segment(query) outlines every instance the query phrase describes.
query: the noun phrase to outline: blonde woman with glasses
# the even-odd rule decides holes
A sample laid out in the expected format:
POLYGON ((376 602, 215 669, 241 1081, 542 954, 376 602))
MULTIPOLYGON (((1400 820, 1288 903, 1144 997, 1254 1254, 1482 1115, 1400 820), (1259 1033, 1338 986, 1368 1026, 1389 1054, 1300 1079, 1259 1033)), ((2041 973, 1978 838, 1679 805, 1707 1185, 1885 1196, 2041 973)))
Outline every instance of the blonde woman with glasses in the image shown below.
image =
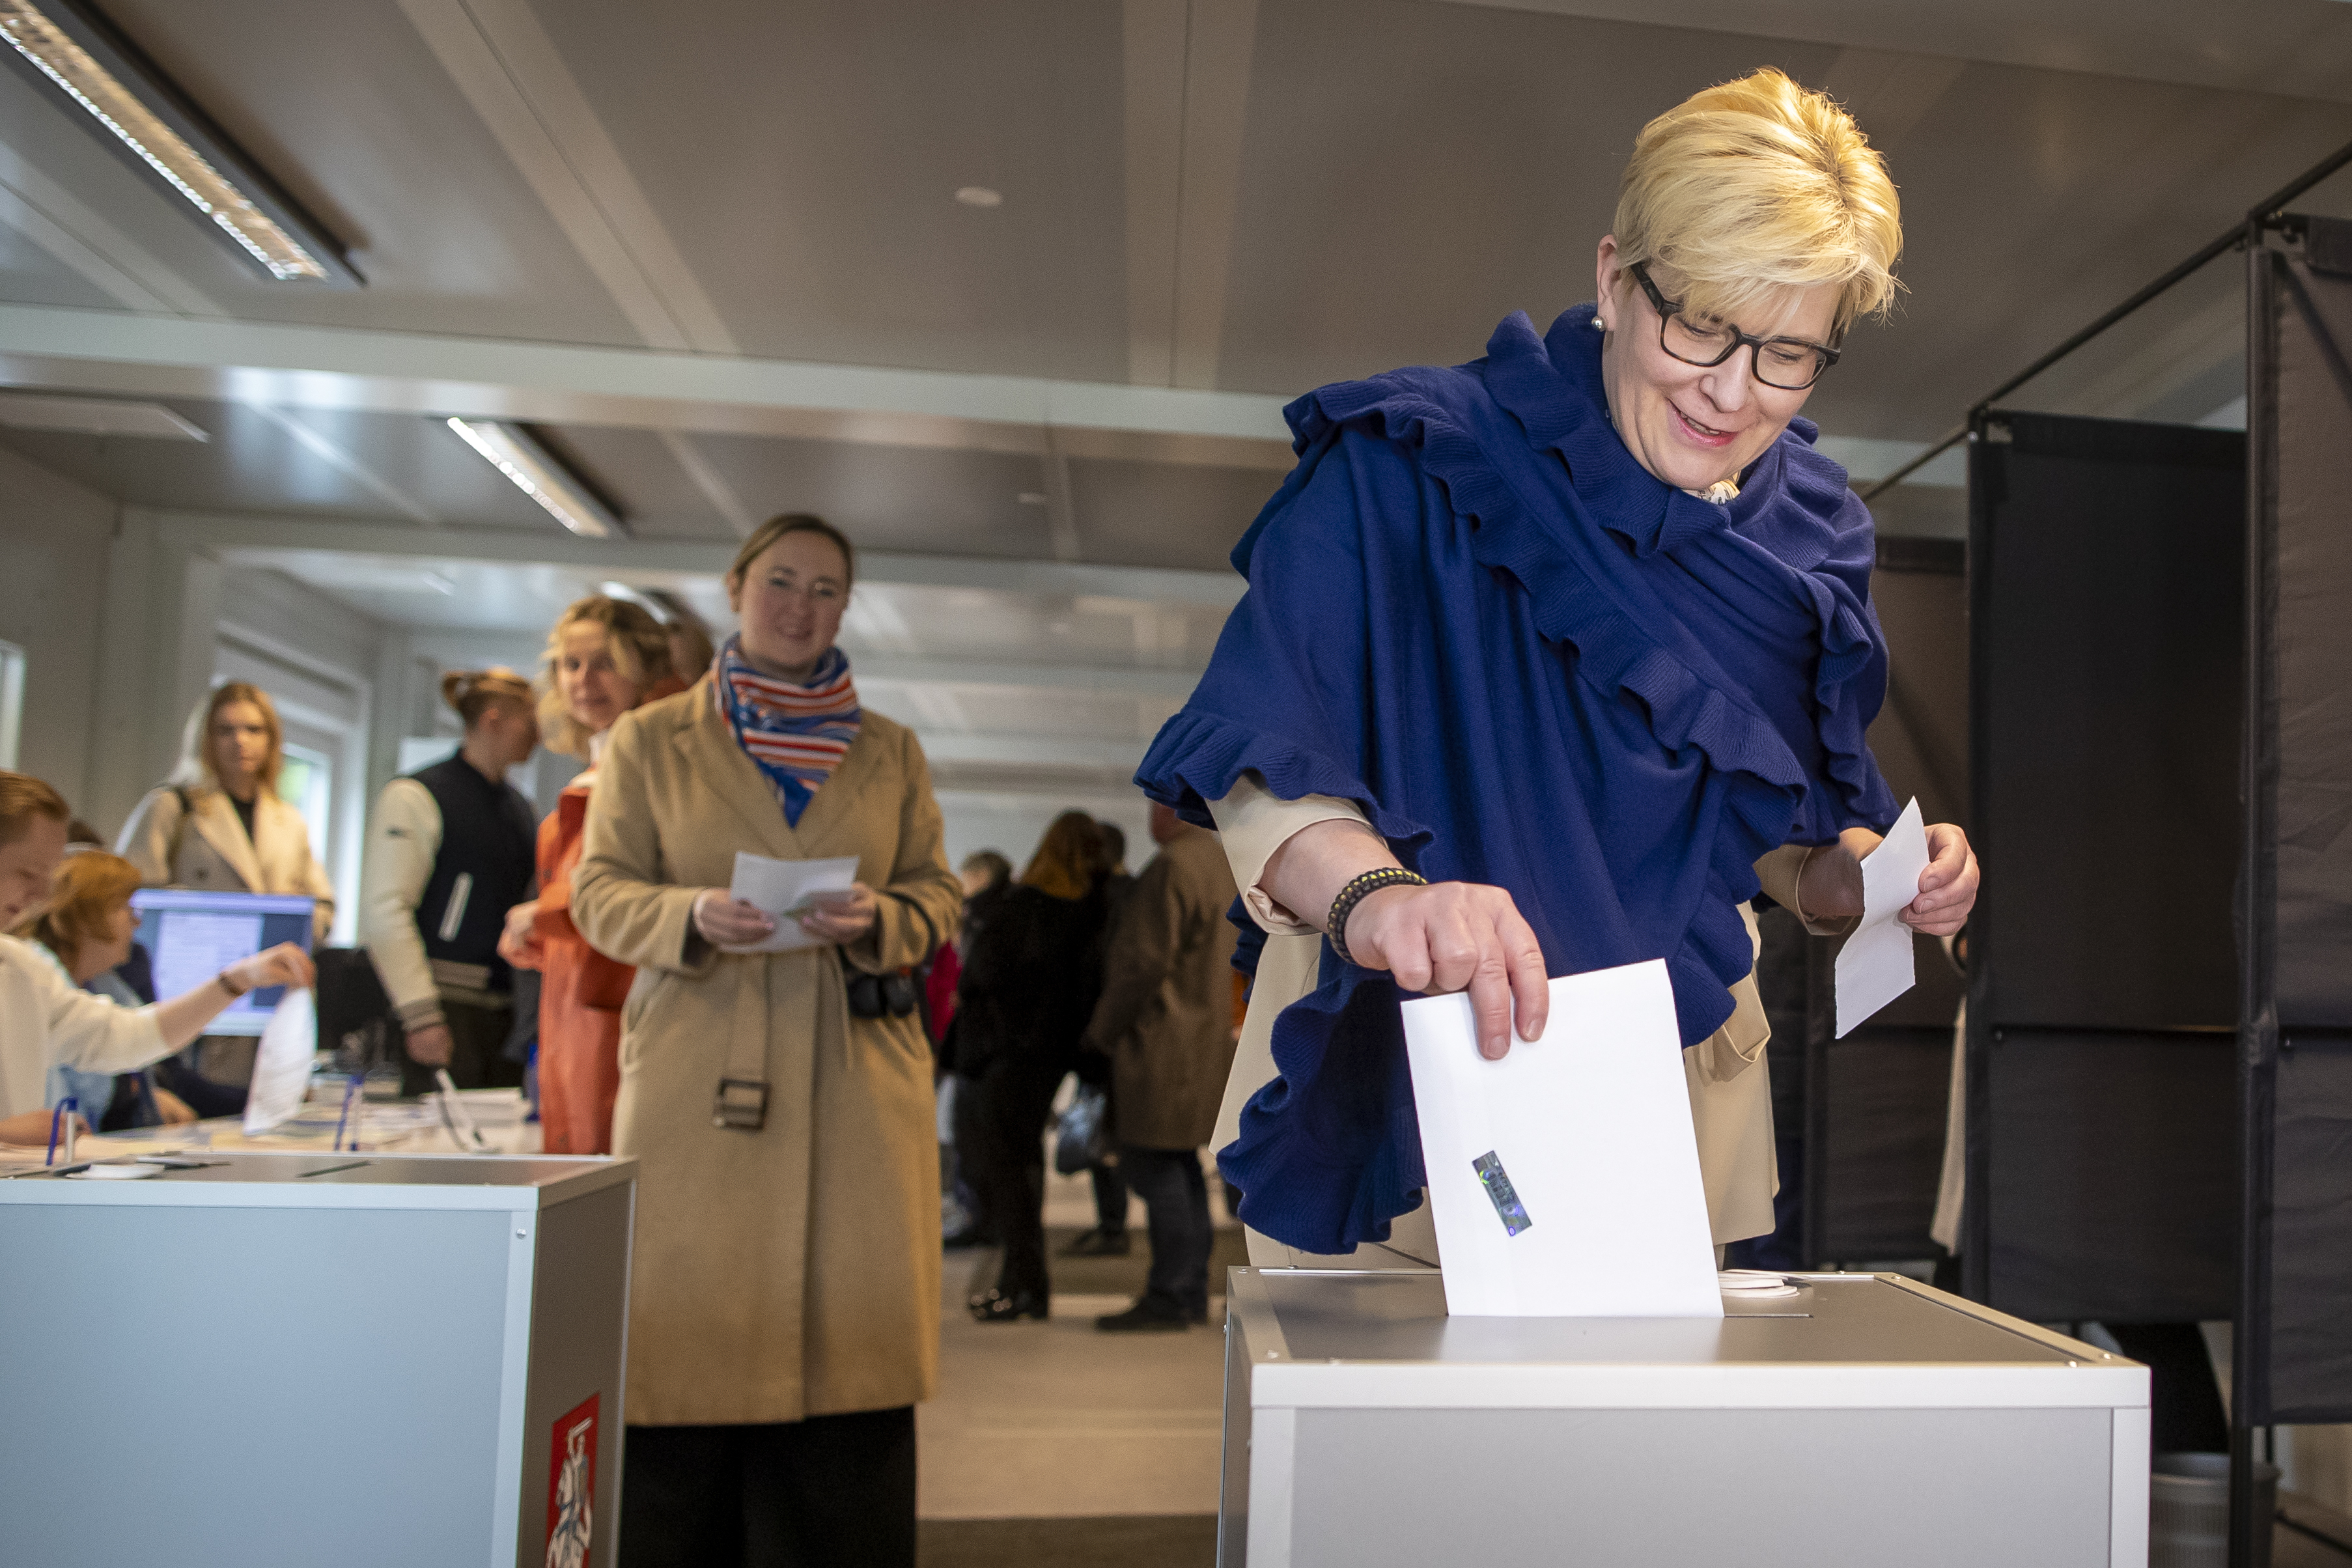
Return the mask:
MULTIPOLYGON (((1234 552, 1249 586, 1197 691, 1150 749, 1139 782, 1193 822, 1217 826, 1250 913, 1268 933, 1215 1142, 1262 1268, 1336 1257, 1435 1258, 1397 1001, 1419 993, 1467 991, 1486 1057, 1542 1036, 1549 977, 1663 959, 1672 982, 1714 1238, 1721 1244, 1770 1231, 1775 1176, 1748 900, 1764 891, 1825 931, 1861 909, 1859 865, 1897 813, 1864 738, 1886 690, 1887 651, 1871 607, 1872 520, 1801 413, 1860 321, 1889 307, 1901 237, 1896 189, 1858 126, 1830 100, 1769 68, 1698 93, 1643 128, 1624 171, 1613 227, 1595 247, 1595 297, 1539 331, 1521 313, 1502 321, 1479 360, 1319 388, 1288 408, 1301 459, 1234 552)), ((1979 877, 1961 830, 1938 824, 1907 922, 1930 934, 1958 928, 1979 877)))

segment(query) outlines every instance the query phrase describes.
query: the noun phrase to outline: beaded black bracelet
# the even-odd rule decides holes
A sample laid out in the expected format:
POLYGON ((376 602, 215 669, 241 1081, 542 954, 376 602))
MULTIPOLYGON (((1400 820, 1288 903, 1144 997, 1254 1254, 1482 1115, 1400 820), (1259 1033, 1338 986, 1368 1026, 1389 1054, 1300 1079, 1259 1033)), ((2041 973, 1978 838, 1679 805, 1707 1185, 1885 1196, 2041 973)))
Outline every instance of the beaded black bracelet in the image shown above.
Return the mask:
POLYGON ((1354 908, 1367 896, 1382 888, 1400 885, 1428 886, 1425 879, 1402 868, 1390 867, 1361 874, 1345 884, 1333 901, 1327 921, 1327 934, 1338 956, 1344 962, 1353 963, 1344 938, 1346 923, 1354 908))

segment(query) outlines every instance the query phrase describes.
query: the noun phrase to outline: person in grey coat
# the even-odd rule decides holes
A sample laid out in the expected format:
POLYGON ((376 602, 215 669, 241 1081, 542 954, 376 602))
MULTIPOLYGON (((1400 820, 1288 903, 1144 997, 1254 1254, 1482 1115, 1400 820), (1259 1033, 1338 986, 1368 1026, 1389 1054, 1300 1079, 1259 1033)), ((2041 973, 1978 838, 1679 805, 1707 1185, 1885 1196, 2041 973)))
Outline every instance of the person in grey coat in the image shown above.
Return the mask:
POLYGON ((1212 1228, 1199 1149, 1213 1132, 1234 1053, 1236 1026, 1232 959, 1238 933, 1225 917, 1237 894, 1217 836, 1181 821, 1171 808, 1155 804, 1150 828, 1160 850, 1136 880, 1106 953, 1102 993, 1087 1026, 1085 1044, 1111 1061, 1113 1117, 1123 1175, 1147 1205, 1152 1259, 1145 1293, 1129 1310, 1097 1319, 1106 1331, 1179 1331, 1206 1320, 1212 1228))

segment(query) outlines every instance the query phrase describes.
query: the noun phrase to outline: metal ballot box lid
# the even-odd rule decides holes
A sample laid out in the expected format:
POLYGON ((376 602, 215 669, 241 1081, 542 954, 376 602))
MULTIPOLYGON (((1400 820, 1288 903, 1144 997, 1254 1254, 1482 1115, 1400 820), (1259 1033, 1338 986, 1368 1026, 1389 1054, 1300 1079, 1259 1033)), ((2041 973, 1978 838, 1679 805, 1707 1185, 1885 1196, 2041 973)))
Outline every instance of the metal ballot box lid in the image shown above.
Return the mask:
POLYGON ((1433 1271, 1234 1270, 1227 1307, 1248 1342, 1252 1405, 1292 1406, 1630 1408, 1760 1406, 2146 1406, 2147 1373, 2137 1363, 1890 1274, 1805 1274, 1795 1296, 1727 1302, 1723 1320, 1447 1317, 1441 1277, 1433 1271))
POLYGON ((1436 1271, 1231 1270, 1218 1563, 1224 1568, 1378 1568, 1460 1561, 1508 1568, 1522 1564, 1730 1562, 1777 1568, 1820 1563, 1824 1542, 1924 1568, 1975 1568, 1986 1563, 2105 1568, 2147 1562, 2149 1373, 2139 1364, 1892 1275, 1801 1274, 1787 1296, 1726 1300, 1723 1319, 1449 1318, 1436 1271))
POLYGON ((50 1169, 25 1170, 0 1179, 0 1204, 156 1207, 502 1211, 515 1213, 542 1211, 635 1179, 636 1161, 604 1157, 471 1155, 415 1153, 196 1150, 178 1154, 113 1158, 50 1169), (104 1175, 106 1168, 162 1167, 128 1179, 104 1175))

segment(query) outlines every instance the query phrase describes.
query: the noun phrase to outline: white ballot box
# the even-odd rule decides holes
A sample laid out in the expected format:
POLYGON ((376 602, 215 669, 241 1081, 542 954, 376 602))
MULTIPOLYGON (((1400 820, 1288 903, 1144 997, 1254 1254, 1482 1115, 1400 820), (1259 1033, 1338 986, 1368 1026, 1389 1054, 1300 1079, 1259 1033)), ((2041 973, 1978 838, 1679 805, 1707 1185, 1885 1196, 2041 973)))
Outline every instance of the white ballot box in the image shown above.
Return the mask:
POLYGON ((1219 1556, 1220 1568, 1367 1568, 1370 1565, 1667 1565, 1807 1568, 1844 1562, 2013 1568, 2143 1568, 2148 1531, 2148 1374, 2143 1366, 1892 1275, 1807 1275, 1790 1296, 1726 1301, 1722 1319, 1448 1317, 1437 1272, 1231 1270, 1219 1556))
POLYGON ((0 1298, 0 1558, 50 1568, 204 1563, 265 1568, 345 1565, 607 1565, 613 1561, 621 1458, 624 1343, 636 1163, 628 1160, 194 1151, 149 1176, 34 1172, 0 1180, 0 1247, 9 1276, 0 1298))

